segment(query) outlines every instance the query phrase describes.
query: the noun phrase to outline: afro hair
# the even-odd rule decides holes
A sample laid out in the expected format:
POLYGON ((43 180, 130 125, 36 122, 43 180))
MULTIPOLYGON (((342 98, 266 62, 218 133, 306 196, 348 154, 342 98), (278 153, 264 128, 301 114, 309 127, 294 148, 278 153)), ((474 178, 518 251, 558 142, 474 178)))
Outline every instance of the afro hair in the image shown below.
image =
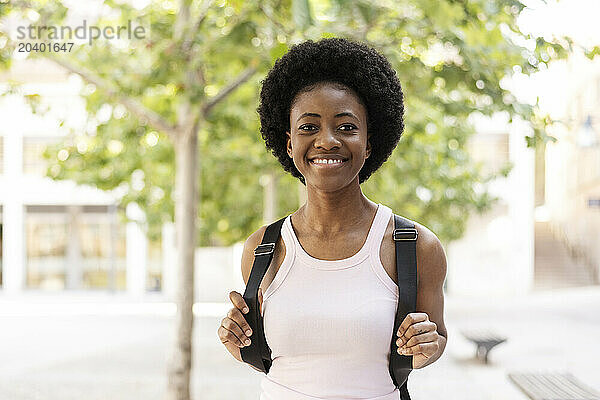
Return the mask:
POLYGON ((304 178, 296 168, 286 151, 286 131, 290 131, 290 111, 297 94, 310 90, 318 82, 329 82, 338 83, 350 88, 358 95, 367 110, 368 137, 371 145, 371 154, 359 173, 359 183, 364 182, 388 159, 401 137, 404 127, 403 118, 404 110, 402 89, 395 71, 384 56, 365 44, 341 38, 325 38, 316 42, 309 40, 291 47, 287 53, 277 60, 263 81, 260 96, 260 103, 257 109, 261 124, 260 131, 267 147, 282 165, 285 170, 305 184, 304 178))

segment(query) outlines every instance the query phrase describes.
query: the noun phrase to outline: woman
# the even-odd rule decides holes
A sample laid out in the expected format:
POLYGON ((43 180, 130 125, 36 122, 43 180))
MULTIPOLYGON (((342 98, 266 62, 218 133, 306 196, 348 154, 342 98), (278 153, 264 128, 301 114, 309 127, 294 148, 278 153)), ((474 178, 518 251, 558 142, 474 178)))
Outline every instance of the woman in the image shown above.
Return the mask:
MULTIPOLYGON (((437 360, 444 351, 447 335, 443 317, 443 283, 446 271, 446 258, 440 242, 432 232, 418 223, 417 258, 418 281, 417 312, 407 315, 397 332, 392 332, 399 290, 397 283, 392 211, 384 205, 374 203, 362 193, 360 185, 385 162, 397 144, 403 130, 403 100, 400 84, 387 59, 366 45, 338 38, 298 44, 276 62, 263 83, 258 111, 261 119, 261 132, 266 144, 286 170, 306 184, 307 202, 285 220, 270 267, 260 286, 259 299, 267 341, 272 352, 273 365, 261 382, 261 400, 310 399, 328 398, 343 399, 398 400, 399 396, 388 371, 391 337, 396 334, 400 354, 413 355, 413 368, 421 368, 437 360)), ((253 335, 243 315, 248 310, 241 294, 234 291, 229 294, 233 305, 217 332, 226 349, 241 362, 240 348, 250 343, 253 335)), ((253 251, 260 244, 265 230, 264 225, 246 240, 242 257, 242 275, 247 284, 254 258, 253 251)))

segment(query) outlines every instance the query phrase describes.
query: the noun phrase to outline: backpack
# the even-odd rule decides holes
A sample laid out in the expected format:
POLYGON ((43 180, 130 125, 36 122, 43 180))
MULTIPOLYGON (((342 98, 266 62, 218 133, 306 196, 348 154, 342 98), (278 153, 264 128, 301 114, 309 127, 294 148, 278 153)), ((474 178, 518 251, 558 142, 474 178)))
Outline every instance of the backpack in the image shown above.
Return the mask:
MULTIPOLYGON (((397 353, 396 334, 400 325, 408 313, 415 312, 416 308, 417 275, 416 254, 416 242, 418 234, 414 224, 410 220, 394 214, 394 226, 393 239, 395 243, 396 266, 399 286, 403 289, 399 291, 399 297, 392 338, 390 346, 391 350, 390 354, 389 371, 395 386, 400 389, 400 400, 411 400, 407 388, 407 378, 412 369, 412 356, 405 356, 397 353)), ((272 364, 271 351, 267 343, 264 332, 263 318, 259 311, 258 290, 264 276, 271 262, 276 243, 281 233, 281 228, 286 217, 267 226, 261 243, 254 251, 255 259, 243 297, 249 309, 248 313, 244 315, 253 333, 251 345, 240 348, 242 360, 267 374, 272 364)))

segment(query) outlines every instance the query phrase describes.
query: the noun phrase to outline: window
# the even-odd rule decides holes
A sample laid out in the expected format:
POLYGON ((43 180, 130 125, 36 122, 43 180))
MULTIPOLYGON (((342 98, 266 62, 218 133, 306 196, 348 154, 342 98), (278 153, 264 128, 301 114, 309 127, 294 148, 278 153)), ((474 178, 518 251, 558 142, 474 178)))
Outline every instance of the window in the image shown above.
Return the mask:
POLYGON ((28 288, 35 288, 55 290, 63 289, 66 284, 66 264, 68 227, 65 213, 55 209, 40 213, 28 209, 25 223, 27 255, 26 282, 28 288))
POLYGON ((95 212, 94 208, 105 206, 84 206, 79 218, 79 232, 81 252, 82 278, 82 287, 86 289, 102 289, 123 290, 126 286, 126 249, 125 226, 120 223, 116 214, 95 212))
POLYGON ((26 207, 27 287, 53 290, 70 289, 111 289, 118 290, 125 289, 126 270, 125 259, 125 226, 119 221, 117 213, 110 213, 107 206, 52 206, 30 205, 26 207))

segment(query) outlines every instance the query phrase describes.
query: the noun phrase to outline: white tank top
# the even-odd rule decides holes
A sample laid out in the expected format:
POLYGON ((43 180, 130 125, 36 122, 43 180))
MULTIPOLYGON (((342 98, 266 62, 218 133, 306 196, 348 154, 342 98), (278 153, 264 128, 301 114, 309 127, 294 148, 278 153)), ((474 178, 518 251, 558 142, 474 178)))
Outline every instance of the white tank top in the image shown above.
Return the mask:
POLYGON ((282 236, 286 250, 285 258, 272 282, 264 293, 262 306, 266 340, 272 352, 273 362, 268 374, 261 379, 261 400, 300 400, 319 399, 342 400, 354 399, 373 400, 399 400, 399 392, 394 385, 389 372, 390 347, 398 297, 398 287, 383 268, 379 256, 381 242, 392 213, 390 208, 379 204, 364 246, 351 257, 340 260, 320 260, 309 255, 301 246, 292 228, 289 215, 282 226, 282 236))

